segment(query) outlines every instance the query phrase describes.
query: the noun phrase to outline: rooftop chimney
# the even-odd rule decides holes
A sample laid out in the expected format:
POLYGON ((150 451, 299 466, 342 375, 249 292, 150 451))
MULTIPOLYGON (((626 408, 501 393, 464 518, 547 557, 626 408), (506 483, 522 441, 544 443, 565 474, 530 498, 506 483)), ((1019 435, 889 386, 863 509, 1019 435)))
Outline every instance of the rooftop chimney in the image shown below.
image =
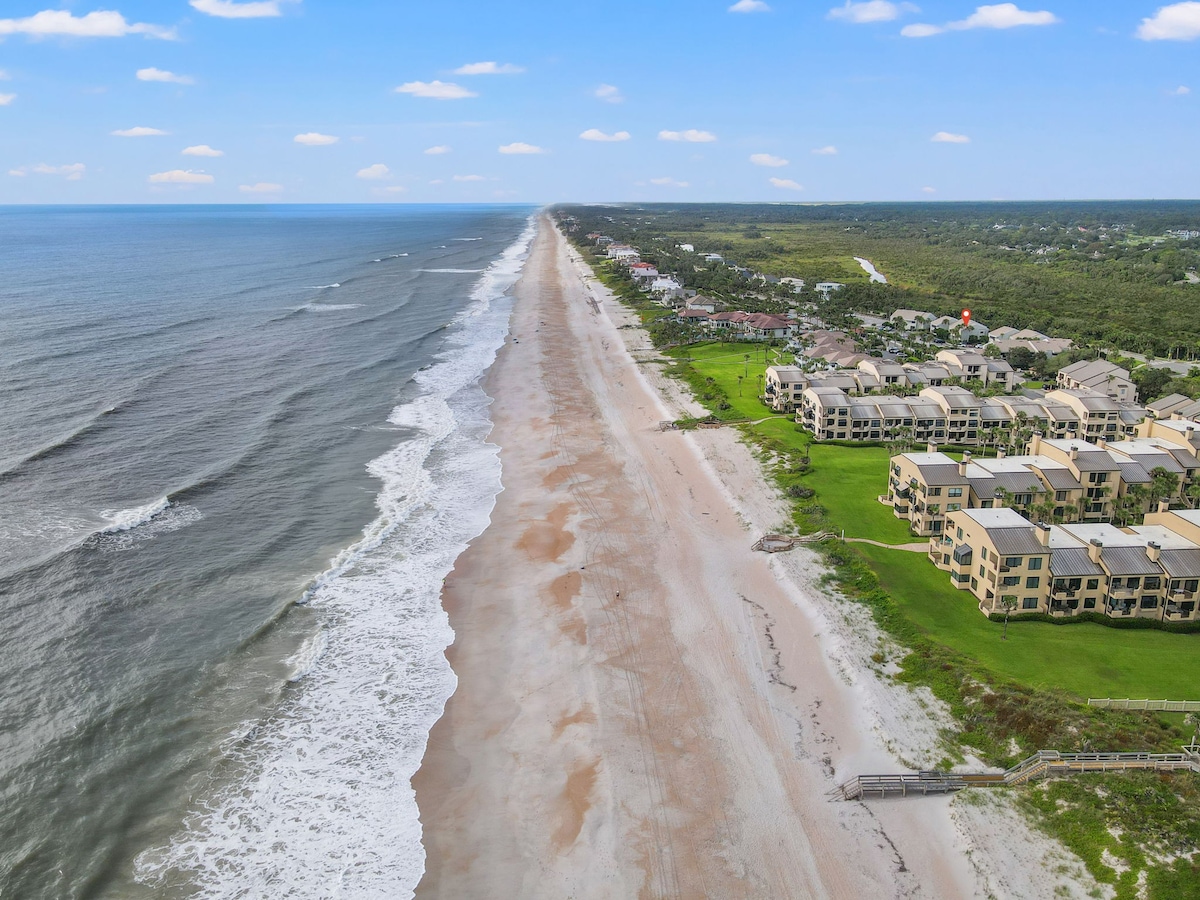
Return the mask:
POLYGON ((1079 448, 1075 445, 1070 446, 1069 456, 1070 460, 1074 461, 1078 459, 1079 448))
POLYGON ((961 477, 965 477, 967 472, 968 465, 970 464, 972 457, 970 452, 966 451, 958 465, 958 472, 961 477))
POLYGON ((1089 557, 1092 562, 1098 563, 1101 557, 1103 544, 1099 539, 1094 538, 1090 540, 1090 545, 1088 549, 1089 557))
POLYGON ((1040 454, 1042 440, 1043 438, 1041 432, 1035 432, 1032 436, 1029 445, 1029 450, 1030 454, 1035 456, 1040 454))
POLYGON ((1100 438, 1097 442, 1097 446, 1101 449, 1107 449, 1108 443, 1105 438, 1100 438))
POLYGON ((1048 547, 1050 543, 1051 530, 1051 526, 1043 522, 1037 525, 1038 532, 1037 536, 1041 545, 1044 547, 1048 547))
POLYGON ((1001 447, 997 449, 997 459, 1003 459, 1007 456, 1007 451, 1005 447, 1001 447))
POLYGON ((1148 557, 1151 561, 1158 562, 1161 556, 1161 544, 1150 540, 1147 545, 1147 553, 1148 557))
POLYGON ((1170 503, 1169 499, 1163 499, 1158 501, 1157 512, 1161 514, 1169 512, 1170 507, 1170 503))
POLYGON ((938 452, 938 445, 931 441, 927 443, 927 453, 934 453, 938 452))

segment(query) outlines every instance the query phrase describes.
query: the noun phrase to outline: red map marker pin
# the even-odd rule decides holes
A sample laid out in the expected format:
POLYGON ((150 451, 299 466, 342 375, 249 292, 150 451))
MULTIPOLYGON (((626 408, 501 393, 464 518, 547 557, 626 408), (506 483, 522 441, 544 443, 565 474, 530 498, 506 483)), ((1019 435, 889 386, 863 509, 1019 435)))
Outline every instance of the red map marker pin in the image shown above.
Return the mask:
POLYGON ((962 319, 964 327, 969 327, 971 318, 971 311, 968 309, 964 309, 962 312, 962 319))

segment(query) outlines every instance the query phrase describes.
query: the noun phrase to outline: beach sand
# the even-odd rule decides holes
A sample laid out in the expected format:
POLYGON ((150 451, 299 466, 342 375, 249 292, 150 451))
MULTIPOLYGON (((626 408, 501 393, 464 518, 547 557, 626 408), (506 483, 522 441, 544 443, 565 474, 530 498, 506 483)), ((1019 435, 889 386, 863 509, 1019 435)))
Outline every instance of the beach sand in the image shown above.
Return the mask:
MULTIPOLYGON (((1088 884, 1038 868, 1040 856, 1010 857, 1036 870, 1015 876, 1009 864, 986 865, 973 858, 987 852, 969 837, 987 830, 985 813, 954 817, 951 797, 863 804, 830 801, 826 792, 849 776, 932 764, 939 756, 938 732, 949 720, 931 695, 892 684, 870 655, 890 647, 863 612, 826 595, 816 557, 803 551, 773 556, 750 551, 754 539, 782 522, 783 508, 750 452, 730 429, 690 433, 658 430, 659 421, 678 417, 691 403, 653 365, 645 334, 587 272, 545 216, 517 292, 511 339, 486 379, 505 484, 487 529, 458 560, 443 595, 456 640, 446 653, 459 681, 414 779, 428 860, 418 898, 700 898, 916 897, 1047 896, 1061 882, 1080 897, 1088 884)), ((1019 818, 998 807, 1010 838, 1023 840, 1019 818)))

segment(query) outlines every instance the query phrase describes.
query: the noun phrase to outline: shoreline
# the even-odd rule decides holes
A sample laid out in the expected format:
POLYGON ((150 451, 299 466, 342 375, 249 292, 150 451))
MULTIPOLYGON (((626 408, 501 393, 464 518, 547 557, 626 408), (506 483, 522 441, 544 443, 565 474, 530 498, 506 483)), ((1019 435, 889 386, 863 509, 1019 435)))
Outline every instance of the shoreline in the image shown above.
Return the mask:
POLYGON ((590 275, 545 214, 516 292, 511 337, 483 383, 493 401, 491 441, 501 446, 502 486, 488 529, 457 559, 442 596, 456 639, 446 653, 459 684, 429 736, 425 758, 414 779, 428 857, 417 897, 649 897, 968 896, 992 890, 1007 896, 1044 896, 1055 884, 1049 871, 1015 874, 968 857, 966 831, 949 798, 871 805, 828 802, 824 793, 841 779, 863 771, 887 771, 939 751, 937 735, 948 722, 934 698, 883 682, 868 659, 883 641, 872 626, 823 597, 817 558, 801 550, 777 559, 748 551, 755 536, 779 522, 784 510, 753 456, 732 431, 658 432, 657 422, 690 407, 679 386, 639 360, 649 343, 633 318, 590 275))

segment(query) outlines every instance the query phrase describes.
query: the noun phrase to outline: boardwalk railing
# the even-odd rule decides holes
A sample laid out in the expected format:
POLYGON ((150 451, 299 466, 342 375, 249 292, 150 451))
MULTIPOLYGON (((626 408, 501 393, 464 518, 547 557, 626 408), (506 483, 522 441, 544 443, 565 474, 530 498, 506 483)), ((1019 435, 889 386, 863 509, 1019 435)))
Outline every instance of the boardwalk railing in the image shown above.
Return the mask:
POLYGON ((1120 699, 1088 699, 1088 705, 1103 708, 1130 710, 1185 712, 1200 712, 1200 701, 1144 700, 1120 699))
POLYGON ((1139 752, 1087 753, 1064 754, 1057 751, 1040 751, 1002 773, 966 773, 922 772, 914 774, 857 776, 832 790, 828 795, 836 799, 848 800, 948 793, 971 787, 992 787, 1023 784, 1052 775, 1149 769, 1162 771, 1185 770, 1200 772, 1200 756, 1195 747, 1188 747, 1185 752, 1160 754, 1139 752))

